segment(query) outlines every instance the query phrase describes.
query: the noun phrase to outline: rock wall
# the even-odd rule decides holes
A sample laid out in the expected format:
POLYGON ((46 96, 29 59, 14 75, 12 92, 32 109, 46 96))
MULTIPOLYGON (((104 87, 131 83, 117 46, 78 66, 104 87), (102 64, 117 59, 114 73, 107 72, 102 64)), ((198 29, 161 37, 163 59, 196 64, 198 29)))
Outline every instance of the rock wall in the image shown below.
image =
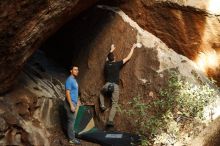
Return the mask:
POLYGON ((64 96, 63 76, 65 76, 65 70, 60 69, 58 66, 55 66, 47 60, 43 54, 38 52, 32 58, 25 66, 21 73, 18 77, 18 81, 12 91, 8 93, 1 97, 0 103, 1 105, 0 109, 1 111, 0 115, 1 123, 1 135, 0 144, 9 145, 50 145, 55 140, 50 138, 51 136, 55 136, 55 133, 51 135, 50 130, 47 130, 55 127, 61 131, 62 131, 61 124, 62 126, 62 118, 65 119, 63 114, 62 107, 64 96))
POLYGON ((72 18, 73 16, 77 15, 81 12, 86 9, 90 6, 97 2, 96 0, 84 1, 73 0, 69 1, 61 0, 51 0, 47 1, 41 0, 36 0, 32 1, 26 0, 18 0, 14 1, 1 1, 0 4, 0 41, 0 69, 1 67, 0 78, 1 83, 0 86, 0 93, 7 91, 12 84, 13 84, 16 77, 21 70, 23 66, 26 61, 41 44, 43 42, 66 22, 72 18))
MULTIPOLYGON (((96 105, 97 119, 101 127, 106 123, 110 107, 109 99, 106 99, 107 112, 103 113, 99 113, 99 103, 98 99, 102 85, 104 84, 103 73, 103 69, 106 56, 110 49, 111 44, 115 44, 116 48, 115 53, 117 60, 124 58, 128 54, 133 43, 139 42, 144 45, 140 48, 136 48, 131 60, 122 68, 120 76, 120 95, 119 104, 122 109, 129 109, 128 102, 134 97, 140 96, 143 97, 143 102, 147 103, 159 97, 159 91, 166 83, 168 75, 167 71, 173 69, 177 70, 195 84, 208 81, 205 75, 200 71, 192 60, 196 59, 199 52, 213 49, 217 52, 219 48, 219 19, 217 15, 206 11, 206 7, 200 7, 194 8, 195 5, 189 1, 177 1, 177 3, 173 3, 138 0, 101 2, 102 5, 91 9, 68 23, 45 43, 42 48, 48 54, 54 57, 58 62, 67 65, 74 63, 79 64, 80 71, 79 82, 82 94, 81 99, 83 103, 96 105), (103 4, 109 4, 109 6, 103 6, 103 4)), ((12 145, 18 144, 43 145, 64 144, 61 140, 51 141, 51 133, 54 131, 46 129, 58 126, 58 132, 61 131, 59 115, 59 108, 64 98, 64 93, 63 84, 67 75, 64 70, 58 71, 58 74, 53 74, 58 67, 50 68, 44 63, 42 58, 38 61, 30 62, 17 79, 17 83, 11 89, 11 86, 26 61, 40 45, 43 42, 73 16, 94 3, 95 1, 84 2, 80 1, 58 1, 52 0, 47 2, 43 1, 17 1, 19 4, 4 1, 0 2, 1 8, 6 7, 1 13, 0 19, 5 20, 0 23, 0 36, 1 40, 0 65, 2 69, 0 73, 0 92, 7 91, 10 87, 11 91, 3 95, 0 101, 1 106, 0 118, 1 143, 12 145)), ((115 128, 118 130, 129 131, 135 131, 127 117, 118 112, 115 118, 115 128)), ((214 136, 214 141, 218 142, 214 136)))
MULTIPOLYGON (((140 42, 144 45, 136 49, 132 58, 121 70, 120 89, 120 96, 119 103, 121 109, 129 109, 128 103, 134 97, 140 96, 144 98, 143 102, 149 102, 159 97, 158 92, 165 84, 167 80, 167 71, 171 69, 177 70, 191 81, 196 84, 200 82, 208 82, 206 77, 192 60, 197 56, 200 51, 205 50, 220 40, 216 36, 219 32, 218 28, 214 31, 207 31, 215 28, 219 23, 214 15, 210 14, 203 10, 190 7, 167 3, 148 5, 139 1, 125 2, 119 7, 98 6, 81 15, 77 20, 73 20, 62 28, 51 40, 46 43, 46 47, 57 46, 56 54, 59 54, 59 49, 66 48, 67 52, 72 54, 72 62, 78 64, 80 69, 80 74, 79 78, 82 94, 81 100, 85 103, 96 105, 97 118, 101 125, 105 124, 108 118, 110 107, 109 99, 106 98, 106 105, 108 108, 104 114, 99 112, 99 103, 98 99, 102 85, 104 84, 103 73, 104 62, 113 42, 116 47, 115 53, 117 60, 124 58, 128 53, 133 43, 140 42), (209 33, 205 39, 203 33, 209 33), (66 35, 69 36, 68 40, 64 39, 66 35), (54 40, 60 40, 56 44, 54 40)), ((133 131, 131 123, 126 116, 118 112, 115 118, 115 126, 117 130, 133 131)))

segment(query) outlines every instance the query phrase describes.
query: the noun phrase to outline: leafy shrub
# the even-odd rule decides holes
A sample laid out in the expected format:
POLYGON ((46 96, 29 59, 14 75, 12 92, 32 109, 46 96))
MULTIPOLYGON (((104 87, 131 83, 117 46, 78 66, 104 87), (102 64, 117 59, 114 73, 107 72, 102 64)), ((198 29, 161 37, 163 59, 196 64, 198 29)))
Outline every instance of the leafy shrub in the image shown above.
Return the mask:
POLYGON ((152 140, 155 136, 164 132, 171 134, 173 137, 177 138, 181 128, 181 126, 186 125, 190 123, 196 119, 201 119, 202 121, 203 115, 203 110, 205 106, 207 106, 210 102, 214 101, 215 94, 214 90, 208 84, 200 85, 196 85, 183 80, 183 79, 178 78, 178 74, 176 72, 172 71, 169 78, 167 88, 161 89, 159 93, 160 97, 148 103, 144 102, 143 97, 138 96, 133 98, 129 104, 132 107, 128 110, 121 111, 129 116, 127 117, 132 117, 133 127, 137 129, 137 132, 143 136, 142 146, 146 146, 153 142, 152 140))

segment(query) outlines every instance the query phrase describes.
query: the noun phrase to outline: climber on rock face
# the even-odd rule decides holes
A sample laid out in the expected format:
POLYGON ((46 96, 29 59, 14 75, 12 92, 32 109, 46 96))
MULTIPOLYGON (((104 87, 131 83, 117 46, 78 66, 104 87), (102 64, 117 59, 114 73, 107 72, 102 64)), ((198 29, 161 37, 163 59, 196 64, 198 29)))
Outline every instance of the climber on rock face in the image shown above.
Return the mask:
POLYGON ((103 113, 106 109, 105 105, 104 104, 104 96, 108 91, 108 93, 110 92, 112 96, 112 105, 109 116, 106 126, 114 126, 113 120, 115 116, 116 112, 116 109, 118 105, 119 95, 119 74, 120 70, 125 63, 130 59, 133 53, 134 49, 137 45, 138 44, 133 44, 132 48, 131 48, 130 52, 127 57, 122 60, 118 61, 115 61, 115 58, 113 52, 115 49, 115 47, 113 43, 111 46, 111 49, 106 59, 105 65, 104 69, 105 81, 106 82, 101 91, 99 99, 100 99, 100 108, 103 113))
POLYGON ((65 84, 65 88, 66 98, 64 102, 64 106, 66 110, 67 114, 68 121, 67 126, 67 134, 69 139, 69 143, 72 144, 80 144, 80 142, 79 140, 75 138, 75 134, 74 127, 76 107, 80 105, 80 101, 78 99, 78 84, 75 78, 78 76, 79 71, 77 66, 73 65, 72 67, 71 65, 70 72, 71 73, 70 75, 67 79, 65 84))

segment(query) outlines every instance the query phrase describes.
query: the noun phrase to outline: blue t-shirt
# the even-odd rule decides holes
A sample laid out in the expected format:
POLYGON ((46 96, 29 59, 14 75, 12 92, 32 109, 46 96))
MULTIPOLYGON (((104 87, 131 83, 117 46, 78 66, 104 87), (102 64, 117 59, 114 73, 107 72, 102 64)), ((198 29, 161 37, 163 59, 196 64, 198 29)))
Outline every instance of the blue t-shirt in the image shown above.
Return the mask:
POLYGON ((65 85, 65 90, 69 90, 70 92, 71 99, 74 104, 77 104, 78 100, 78 85, 76 79, 75 80, 74 76, 70 75, 67 79, 65 85))

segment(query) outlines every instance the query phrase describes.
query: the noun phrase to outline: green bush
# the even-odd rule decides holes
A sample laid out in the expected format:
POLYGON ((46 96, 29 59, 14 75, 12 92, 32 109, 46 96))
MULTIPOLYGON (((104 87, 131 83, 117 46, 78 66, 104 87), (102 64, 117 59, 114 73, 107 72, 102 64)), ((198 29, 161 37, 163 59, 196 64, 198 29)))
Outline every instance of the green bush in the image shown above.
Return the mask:
POLYGON ((133 98, 129 104, 131 106, 130 110, 125 110, 120 112, 127 113, 128 117, 132 117, 133 123, 132 123, 134 128, 138 129, 137 132, 142 135, 142 146, 146 146, 150 144, 155 135, 159 134, 163 132, 171 132, 172 135, 178 135, 181 125, 185 125, 196 119, 203 119, 203 111, 204 107, 214 100, 215 95, 214 90, 208 84, 200 85, 196 85, 183 80, 183 79, 178 78, 178 74, 175 72, 171 72, 166 88, 160 90, 160 97, 148 103, 144 102, 143 97, 138 96, 133 98), (168 125, 172 122, 176 122, 180 125, 172 126, 173 129, 169 129, 168 125))

